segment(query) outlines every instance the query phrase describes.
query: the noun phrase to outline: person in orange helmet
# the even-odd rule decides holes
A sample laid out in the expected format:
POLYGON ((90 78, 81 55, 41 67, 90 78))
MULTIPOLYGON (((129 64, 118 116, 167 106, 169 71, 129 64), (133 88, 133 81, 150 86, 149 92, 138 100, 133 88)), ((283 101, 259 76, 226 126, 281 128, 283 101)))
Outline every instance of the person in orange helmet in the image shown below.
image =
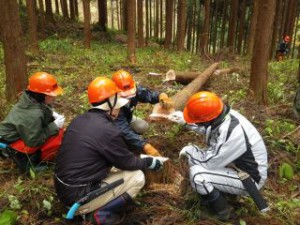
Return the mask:
POLYGON ((40 162, 53 161, 62 140, 65 117, 54 111, 52 107, 56 97, 62 94, 63 90, 58 84, 56 78, 51 74, 44 72, 37 72, 30 76, 28 87, 22 94, 18 102, 11 110, 4 120, 0 124, 0 141, 8 145, 9 149, 7 156, 12 157, 21 171, 27 173, 32 165, 34 169, 38 170, 40 162))
POLYGON ((276 58, 279 62, 280 61, 284 60, 287 56, 289 52, 290 38, 291 37, 287 35, 286 34, 280 43, 276 52, 276 58))
POLYGON ((206 91, 201 91, 191 96, 187 102, 183 112, 177 111, 169 116, 169 120, 183 125, 187 128, 201 134, 205 134, 207 147, 202 148, 196 145, 191 144, 183 148, 180 152, 179 156, 187 156, 189 165, 190 182, 193 188, 201 197, 201 203, 208 205, 214 210, 215 217, 220 220, 226 220, 230 217, 231 207, 228 206, 227 202, 222 193, 228 193, 236 195, 247 195, 247 191, 238 175, 237 168, 249 174, 252 180, 258 189, 262 188, 267 178, 267 168, 268 168, 266 147, 261 136, 254 126, 242 115, 228 106, 214 93, 206 91), (235 169, 231 168, 234 163, 235 169))
POLYGON ((166 93, 159 93, 137 85, 132 75, 128 72, 124 70, 117 70, 112 76, 112 80, 116 83, 117 87, 121 90, 120 95, 129 100, 129 103, 122 108, 120 113, 115 123, 121 130, 128 145, 131 149, 140 152, 144 151, 147 155, 158 156, 160 155, 159 151, 148 142, 148 141, 141 137, 141 134, 145 133, 149 127, 148 123, 144 120, 133 115, 134 110, 138 103, 148 103, 153 104, 160 103, 163 109, 168 109, 174 107, 174 103, 168 96, 166 93))
MULTIPOLYGON (((124 141, 121 131, 117 128, 113 122, 117 118, 121 107, 128 103, 128 100, 119 96, 119 90, 116 85, 112 80, 105 77, 97 77, 88 85, 88 98, 91 105, 91 109, 73 119, 67 129, 57 156, 54 179, 56 192, 60 200, 66 205, 71 207, 76 204, 79 199, 85 199, 85 196, 90 196, 99 188, 106 188, 107 192, 95 196, 87 201, 85 200, 79 208, 75 208, 76 213, 83 216, 85 220, 97 225, 102 225, 121 224, 123 211, 125 207, 139 192, 145 183, 145 177, 142 171, 146 169, 157 170, 161 168, 163 164, 161 160, 151 157, 140 158, 132 153, 124 141), (110 186, 117 181, 124 181, 115 187, 110 186)), ((70 215, 67 219, 73 219, 70 215)))

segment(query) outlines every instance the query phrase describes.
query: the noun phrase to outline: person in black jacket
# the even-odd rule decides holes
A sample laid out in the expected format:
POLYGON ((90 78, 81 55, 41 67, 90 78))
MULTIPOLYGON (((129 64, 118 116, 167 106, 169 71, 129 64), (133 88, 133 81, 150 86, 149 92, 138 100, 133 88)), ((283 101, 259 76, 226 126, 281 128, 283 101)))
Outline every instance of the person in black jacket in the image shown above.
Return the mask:
POLYGON ((277 61, 281 61, 285 59, 284 58, 288 55, 289 51, 290 36, 286 35, 280 43, 276 52, 276 55, 277 61))
POLYGON ((113 121, 118 115, 120 108, 125 105, 129 100, 119 97, 116 85, 113 81, 105 77, 98 77, 89 84, 88 91, 88 97, 91 104, 92 108, 82 115, 77 116, 70 124, 67 129, 61 146, 59 150, 56 163, 54 180, 56 190, 58 197, 65 205, 70 206, 90 192, 98 188, 120 179, 124 179, 124 183, 83 205, 77 210, 77 214, 84 215, 84 218, 94 224, 115 224, 120 222, 121 218, 121 209, 137 195, 145 183, 145 178, 142 169, 159 170, 164 163, 158 159, 153 157, 139 158, 129 151, 120 131, 115 125, 113 121))
POLYGON ((121 130, 128 145, 132 150, 136 150, 140 152, 144 151, 146 154, 154 156, 160 156, 160 152, 144 139, 141 135, 146 132, 149 126, 146 121, 133 115, 133 111, 139 102, 144 103, 148 103, 153 104, 160 103, 163 109, 169 109, 174 107, 174 103, 168 96, 166 93, 159 93, 155 91, 150 91, 149 89, 136 85, 132 75, 128 72, 124 70, 119 70, 113 74, 112 79, 116 84, 118 88, 122 91, 120 94, 123 97, 128 99, 129 103, 124 106, 121 110, 115 122, 116 124, 121 130))

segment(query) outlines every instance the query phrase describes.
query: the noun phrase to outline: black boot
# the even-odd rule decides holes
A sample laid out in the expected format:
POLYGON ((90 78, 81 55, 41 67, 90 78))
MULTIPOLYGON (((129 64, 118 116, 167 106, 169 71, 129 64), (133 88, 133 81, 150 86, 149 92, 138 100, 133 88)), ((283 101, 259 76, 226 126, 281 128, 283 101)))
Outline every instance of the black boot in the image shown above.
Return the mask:
POLYGON ((87 219, 96 225, 112 225, 121 224, 124 219, 124 213, 125 207, 128 203, 132 202, 132 199, 129 194, 125 192, 125 193, 121 195, 105 205, 91 213, 87 216, 87 219))
POLYGON ((215 214, 214 216, 217 220, 224 221, 228 220, 230 217, 231 211, 231 207, 228 206, 227 201, 223 195, 222 195, 218 189, 214 188, 212 192, 207 195, 202 195, 201 197, 203 198, 204 202, 208 204, 214 212, 215 214))

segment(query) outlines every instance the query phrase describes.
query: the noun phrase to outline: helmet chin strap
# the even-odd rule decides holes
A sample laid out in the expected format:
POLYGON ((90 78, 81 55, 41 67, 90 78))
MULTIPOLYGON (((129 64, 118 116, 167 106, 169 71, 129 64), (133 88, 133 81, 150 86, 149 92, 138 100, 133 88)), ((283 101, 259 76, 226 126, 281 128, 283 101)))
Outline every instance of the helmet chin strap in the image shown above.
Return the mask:
POLYGON ((110 109, 110 111, 109 115, 113 117, 112 112, 115 106, 116 106, 117 100, 117 92, 114 97, 114 101, 112 105, 109 99, 109 98, 106 100, 110 109))

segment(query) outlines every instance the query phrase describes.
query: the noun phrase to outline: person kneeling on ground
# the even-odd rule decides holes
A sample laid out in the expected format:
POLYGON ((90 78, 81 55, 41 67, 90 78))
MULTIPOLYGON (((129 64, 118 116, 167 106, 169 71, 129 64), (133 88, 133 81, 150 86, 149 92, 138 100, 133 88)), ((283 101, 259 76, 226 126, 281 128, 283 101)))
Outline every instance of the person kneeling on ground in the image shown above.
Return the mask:
POLYGON ((127 99, 119 97, 117 85, 111 80, 105 77, 98 77, 91 82, 88 88, 88 97, 91 104, 92 108, 82 115, 77 116, 69 125, 64 136, 57 158, 54 178, 56 191, 59 198, 65 205, 70 206, 89 193, 101 187, 112 183, 123 178, 124 183, 103 194, 89 202, 83 205, 77 210, 77 214, 84 215, 84 219, 98 225, 119 224, 122 220, 122 210, 126 204, 130 203, 142 188, 145 183, 145 176, 141 170, 147 169, 156 170, 162 168, 163 162, 153 157, 140 158, 134 155, 128 148, 118 127, 112 122, 117 117, 121 107, 128 103, 127 99))
POLYGON ((18 102, 11 110, 4 120, 0 124, 0 140, 1 142, 9 145, 9 157, 13 158, 19 168, 23 172, 28 172, 28 169, 33 166, 37 170, 40 163, 44 161, 53 161, 55 157, 62 140, 65 117, 52 110, 52 104, 54 103, 55 97, 62 94, 62 88, 58 86, 57 82, 54 76, 45 72, 35 72, 29 79, 29 84, 27 89, 22 94, 18 102))
POLYGON ((263 139, 254 126, 243 116, 239 113, 223 103, 218 96, 211 92, 202 91, 191 96, 185 106, 183 113, 179 111, 175 112, 169 116, 169 120, 176 122, 197 133, 201 133, 206 135, 207 148, 201 148, 195 145, 189 145, 184 147, 180 152, 180 156, 184 156, 188 157, 190 181, 193 188, 199 194, 200 194, 204 204, 210 205, 216 214, 216 218, 220 220, 227 220, 230 216, 231 210, 221 192, 237 195, 246 195, 247 193, 236 171, 230 165, 234 164, 235 167, 248 173, 251 177, 258 189, 262 188, 267 178, 267 151, 263 139))
POLYGON ((121 130, 126 142, 130 148, 136 150, 140 152, 144 151, 146 154, 154 156, 160 156, 159 151, 155 148, 142 137, 140 135, 145 133, 148 129, 149 125, 146 121, 133 115, 134 110, 139 102, 144 103, 148 103, 153 104, 160 103, 163 109, 168 109, 174 107, 174 103, 168 96, 166 93, 159 93, 137 85, 130 73, 124 70, 119 70, 112 75, 112 79, 116 84, 121 91, 120 95, 125 98, 129 99, 129 103, 122 107, 118 117, 115 121, 115 123, 121 130))

